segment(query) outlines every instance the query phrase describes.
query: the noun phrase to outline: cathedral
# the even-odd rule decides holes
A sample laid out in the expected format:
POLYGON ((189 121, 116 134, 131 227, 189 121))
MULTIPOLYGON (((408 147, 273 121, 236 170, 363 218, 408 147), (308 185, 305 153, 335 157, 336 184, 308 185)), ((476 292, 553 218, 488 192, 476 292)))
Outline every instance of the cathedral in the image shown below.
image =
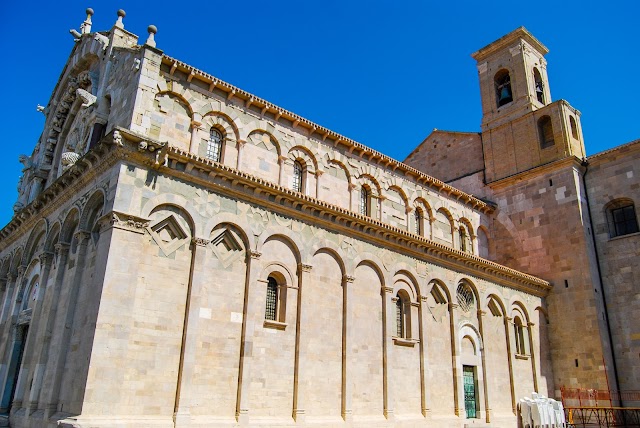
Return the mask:
MULTIPOLYGON (((560 399, 564 387, 615 391, 640 390, 640 235, 635 202, 640 201, 640 140, 586 157, 579 112, 565 100, 552 100, 546 69, 547 48, 522 26, 475 52, 482 104, 481 132, 434 131, 401 162, 171 57, 156 45, 154 25, 143 39, 125 29, 122 10, 110 31, 93 31, 90 8, 85 21, 72 33, 76 43, 45 108, 44 130, 31 155, 20 157, 24 166, 13 218, 0 232, 0 425, 22 428, 245 427, 516 427, 519 401, 533 393, 560 399)), ((621 399, 616 406, 640 405, 621 399)))

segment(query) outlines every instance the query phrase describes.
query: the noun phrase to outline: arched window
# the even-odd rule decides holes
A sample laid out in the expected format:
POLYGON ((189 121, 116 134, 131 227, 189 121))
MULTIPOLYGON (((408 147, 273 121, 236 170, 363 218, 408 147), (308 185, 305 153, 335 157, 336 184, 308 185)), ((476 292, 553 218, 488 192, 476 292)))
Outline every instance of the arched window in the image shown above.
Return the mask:
POLYGON ((207 149, 206 156, 207 158, 216 162, 220 162, 221 156, 223 137, 220 131, 213 127, 210 130, 210 134, 209 139, 207 143, 207 149))
POLYGON ((522 355, 526 355, 528 346, 526 344, 525 337, 527 336, 525 333, 525 328, 519 316, 514 317, 514 330, 516 349, 516 354, 522 355))
POLYGON ((266 304, 265 317, 266 320, 277 321, 278 303, 278 286, 277 282, 272 276, 268 277, 266 300, 266 304))
POLYGON ((396 337, 406 339, 410 338, 411 333, 410 322, 411 306, 409 296, 402 290, 397 293, 395 298, 396 322, 396 337))
POLYGON ((534 67, 533 71, 534 79, 535 90, 536 96, 538 101, 543 104, 545 103, 544 92, 544 86, 540 73, 538 69, 534 67))
POLYGON ((370 216, 371 212, 371 191, 365 186, 361 187, 360 195, 359 212, 364 215, 370 216))
POLYGON ((464 252, 468 252, 469 250, 467 242, 468 238, 465 226, 461 226, 459 229, 459 234, 460 250, 464 252))
POLYGON ((293 181, 292 186, 294 191, 299 192, 304 192, 304 170, 303 166, 300 161, 296 160, 293 166, 293 181))
POLYGON ((460 283, 457 288, 457 292, 456 296, 457 302, 460 308, 465 312, 469 312, 474 305, 475 300, 473 292, 469 286, 464 283, 460 283))
POLYGON ((607 216, 609 227, 610 238, 621 236, 638 232, 639 230, 637 218, 633 201, 626 199, 614 201, 607 206, 607 216))
POLYGON ((541 148, 547 148, 552 146, 555 144, 551 119, 549 116, 542 116, 538 121, 538 129, 540 141, 541 148))
POLYGON ((36 279, 32 284, 30 288, 26 291, 22 298, 21 310, 32 309, 35 305, 36 300, 39 287, 39 283, 36 279))
POLYGON ((570 125, 572 137, 575 139, 578 139, 578 134, 577 125, 575 120, 573 116, 570 116, 570 125))
POLYGON ((404 338, 405 336, 404 309, 404 305, 401 297, 398 294, 396 297, 396 333, 397 337, 404 338))
POLYGON ((497 106, 500 107, 513 101, 513 97, 509 72, 504 69, 499 71, 496 74, 494 78, 495 88, 496 94, 497 106))
POLYGON ((424 220, 422 212, 418 207, 414 211, 415 233, 416 234, 422 236, 423 236, 424 232, 423 225, 423 220, 424 220))

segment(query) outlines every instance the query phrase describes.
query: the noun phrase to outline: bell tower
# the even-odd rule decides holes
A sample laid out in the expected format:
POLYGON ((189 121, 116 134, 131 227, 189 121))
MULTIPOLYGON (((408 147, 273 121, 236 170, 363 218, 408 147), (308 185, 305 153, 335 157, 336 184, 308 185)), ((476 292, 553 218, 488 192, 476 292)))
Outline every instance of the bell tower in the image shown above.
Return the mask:
POLYGON ((488 183, 558 160, 573 156, 582 159, 585 155, 580 124, 580 113, 563 100, 552 102, 547 73, 547 64, 544 57, 549 50, 524 28, 520 27, 471 55, 477 62, 480 84, 483 116, 481 125, 486 177, 488 183))

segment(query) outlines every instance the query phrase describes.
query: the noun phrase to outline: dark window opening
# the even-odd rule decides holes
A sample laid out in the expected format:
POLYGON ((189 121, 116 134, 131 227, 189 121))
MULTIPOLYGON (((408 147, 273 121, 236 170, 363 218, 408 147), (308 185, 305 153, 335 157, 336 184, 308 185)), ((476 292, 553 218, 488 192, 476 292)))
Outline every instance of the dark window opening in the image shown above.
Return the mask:
POLYGON ((266 301, 265 320, 277 321, 278 292, 278 285, 276 281, 273 277, 269 277, 268 279, 266 301))
POLYGON ((506 70, 501 70, 496 74, 494 79, 496 94, 497 106, 500 107, 513 101, 513 97, 510 78, 509 72, 506 70))
POLYGON ((575 139, 578 139, 578 134, 577 125, 575 120, 573 116, 570 116, 570 125, 572 137, 575 139))
POLYGON ((544 84, 541 77, 539 70, 535 67, 533 70, 536 96, 537 99, 540 103, 545 104, 544 91, 544 84))
POLYGON ((611 237, 615 237, 635 233, 639 231, 637 219, 634 206, 633 204, 622 206, 616 205, 610 209, 608 213, 611 237))
POLYGON ((302 165, 299 161, 295 161, 293 166, 294 170, 293 181, 293 190, 297 192, 303 192, 303 181, 304 169, 302 165))
POLYGON ((360 201, 359 212, 364 215, 368 216, 370 215, 370 211, 371 195, 369 189, 363 186, 361 189, 360 196, 360 201))
POLYGON ((418 235, 423 235, 423 226, 422 228, 423 217, 421 212, 419 209, 415 209, 414 215, 415 225, 415 233, 418 235))
POLYGON ((552 146, 555 144, 554 137, 553 128, 550 116, 544 116, 539 119, 538 124, 538 128, 541 148, 547 148, 552 146))

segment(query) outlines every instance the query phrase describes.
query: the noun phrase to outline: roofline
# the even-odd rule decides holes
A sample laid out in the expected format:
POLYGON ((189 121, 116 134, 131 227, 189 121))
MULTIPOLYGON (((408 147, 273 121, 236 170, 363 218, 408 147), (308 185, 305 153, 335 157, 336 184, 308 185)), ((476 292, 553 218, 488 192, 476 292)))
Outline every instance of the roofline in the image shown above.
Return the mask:
POLYGON ((526 28, 522 26, 489 44, 470 55, 479 62, 495 52, 511 45, 519 39, 523 39, 530 44, 539 52, 543 55, 546 55, 549 51, 547 47, 545 46, 530 33, 526 29, 526 28))
POLYGON ((470 131, 452 131, 442 130, 435 128, 410 152, 405 158, 403 162, 405 161, 420 149, 421 146, 433 135, 437 133, 449 134, 470 135, 474 135, 483 136, 481 131, 474 132, 470 131))
POLYGON ((599 152, 590 156, 587 156, 587 161, 596 160, 598 159, 593 159, 603 156, 605 156, 612 153, 623 149, 628 148, 637 144, 639 149, 640 147, 640 139, 636 139, 627 143, 599 152))

